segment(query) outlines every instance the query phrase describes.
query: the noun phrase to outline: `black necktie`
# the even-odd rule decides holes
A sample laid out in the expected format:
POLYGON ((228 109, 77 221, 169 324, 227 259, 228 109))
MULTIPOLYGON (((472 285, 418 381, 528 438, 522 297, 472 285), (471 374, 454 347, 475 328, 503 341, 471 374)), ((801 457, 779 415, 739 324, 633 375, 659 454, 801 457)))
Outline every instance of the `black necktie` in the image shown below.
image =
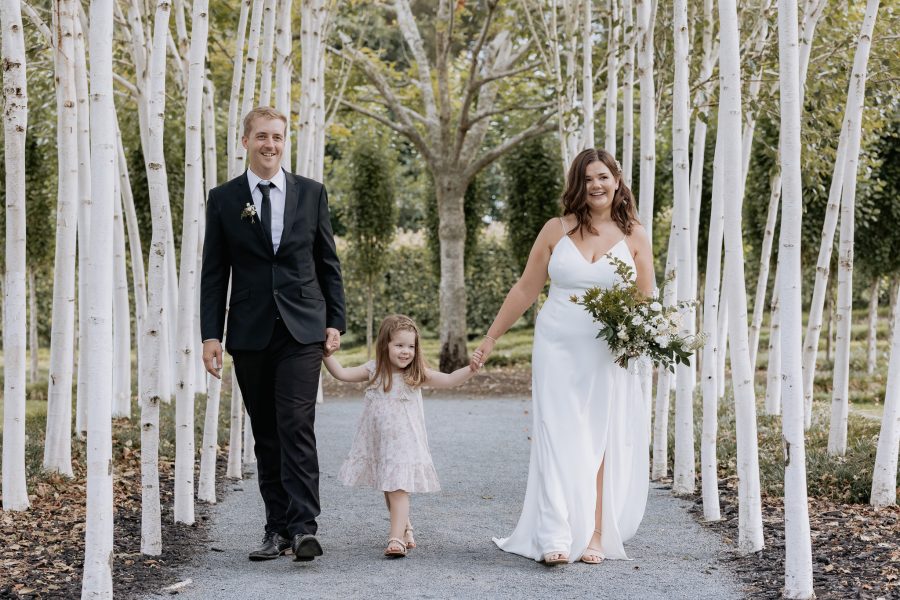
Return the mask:
POLYGON ((269 240, 272 240, 271 220, 272 220, 271 210, 270 191, 272 184, 267 182, 259 182, 258 187, 262 193, 261 212, 261 222, 264 230, 269 240))

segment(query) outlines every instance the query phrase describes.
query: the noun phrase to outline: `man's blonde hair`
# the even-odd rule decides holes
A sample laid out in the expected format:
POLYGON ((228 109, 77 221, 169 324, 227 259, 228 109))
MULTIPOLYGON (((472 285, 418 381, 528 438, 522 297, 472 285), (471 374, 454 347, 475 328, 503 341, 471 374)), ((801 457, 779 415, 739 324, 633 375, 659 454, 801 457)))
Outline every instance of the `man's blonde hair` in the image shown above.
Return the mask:
POLYGON ((253 121, 258 118, 276 119, 280 120, 285 124, 285 128, 287 128, 288 119, 283 113, 269 106, 258 106, 247 113, 243 120, 243 137, 249 137, 252 127, 253 121))

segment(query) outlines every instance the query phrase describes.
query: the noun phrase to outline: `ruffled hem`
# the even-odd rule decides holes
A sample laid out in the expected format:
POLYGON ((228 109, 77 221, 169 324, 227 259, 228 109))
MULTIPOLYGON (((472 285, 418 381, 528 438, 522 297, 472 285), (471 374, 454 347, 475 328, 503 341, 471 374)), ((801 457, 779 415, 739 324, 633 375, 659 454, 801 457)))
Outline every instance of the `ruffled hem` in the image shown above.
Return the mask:
POLYGON ((360 458, 348 458, 343 464, 339 472, 338 478, 344 485, 373 487, 382 491, 403 490, 410 493, 427 493, 440 491, 440 485, 433 464, 429 463, 413 463, 381 465, 373 461, 360 458))

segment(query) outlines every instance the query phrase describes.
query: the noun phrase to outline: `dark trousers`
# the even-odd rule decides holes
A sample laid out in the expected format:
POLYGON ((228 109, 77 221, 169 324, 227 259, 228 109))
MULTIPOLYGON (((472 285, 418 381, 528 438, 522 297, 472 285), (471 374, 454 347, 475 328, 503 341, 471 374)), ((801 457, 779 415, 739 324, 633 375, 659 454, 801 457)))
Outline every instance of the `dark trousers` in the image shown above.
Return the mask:
POLYGON ((315 534, 317 530, 316 518, 320 513, 319 490, 319 471, 314 426, 317 389, 323 353, 322 343, 302 344, 294 340, 281 319, 277 319, 269 345, 261 351, 240 351, 232 352, 237 377, 254 435, 259 487, 266 509, 266 532, 274 531, 289 538, 297 534, 315 534))

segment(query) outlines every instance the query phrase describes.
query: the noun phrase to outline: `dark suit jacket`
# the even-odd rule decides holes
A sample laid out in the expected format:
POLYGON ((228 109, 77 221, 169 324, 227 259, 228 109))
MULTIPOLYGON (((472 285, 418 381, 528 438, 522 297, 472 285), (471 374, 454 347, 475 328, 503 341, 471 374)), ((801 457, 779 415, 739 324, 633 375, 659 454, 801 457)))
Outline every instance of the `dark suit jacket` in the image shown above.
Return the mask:
POLYGON ((201 276, 201 339, 222 339, 225 322, 226 298, 230 274, 232 279, 226 344, 228 350, 261 350, 269 343, 275 323, 276 307, 292 336, 300 343, 324 342, 326 326, 345 332, 345 305, 340 266, 331 228, 325 188, 321 183, 286 172, 284 228, 277 254, 273 252, 272 244, 257 215, 251 219, 241 216, 246 207, 254 205, 246 173, 210 191, 206 211, 206 225, 201 276))

